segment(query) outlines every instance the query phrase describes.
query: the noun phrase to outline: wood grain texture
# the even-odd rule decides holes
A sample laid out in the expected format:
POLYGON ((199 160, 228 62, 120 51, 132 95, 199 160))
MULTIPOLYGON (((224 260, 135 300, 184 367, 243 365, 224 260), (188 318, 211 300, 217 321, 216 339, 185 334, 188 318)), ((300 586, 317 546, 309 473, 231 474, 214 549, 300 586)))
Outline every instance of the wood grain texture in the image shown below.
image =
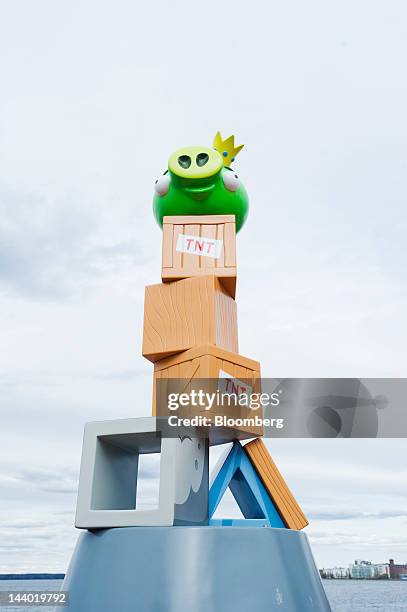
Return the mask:
MULTIPOLYGON (((154 369, 153 415, 162 416, 168 416, 167 406, 168 388, 164 381, 172 378, 171 392, 183 393, 201 389, 204 385, 204 391, 214 392, 218 389, 220 373, 222 371, 250 386, 255 393, 261 393, 260 368, 259 362, 212 345, 197 347, 155 362, 154 369), (208 379, 212 379, 213 382, 208 384, 208 379), (156 381, 160 381, 158 387, 156 381)), ((252 418, 256 415, 263 416, 262 410, 254 412, 245 406, 224 405, 222 408, 205 411, 205 415, 213 418, 216 414, 236 418, 252 418)), ((263 436, 263 427, 253 424, 247 425, 245 424, 236 428, 235 433, 244 432, 247 437, 263 436)), ((177 416, 190 417, 203 412, 198 406, 193 413, 189 406, 186 413, 182 408, 177 411, 177 416)), ((228 440, 235 437, 229 434, 228 440)))
POLYGON ((163 226, 162 252, 162 266, 166 268, 172 268, 173 266, 172 240, 173 227, 168 224, 163 226))
MULTIPOLYGON (((202 224, 200 228, 200 236, 210 239, 218 239, 217 234, 217 229, 220 225, 206 224, 202 224)), ((201 267, 203 271, 209 268, 209 273, 213 272, 213 268, 215 268, 215 260, 211 258, 205 257, 201 259, 201 267)), ((223 264, 219 267, 223 267, 223 264)))
POLYGON ((206 216, 166 216, 163 220, 162 273, 162 282, 169 282, 194 276, 213 274, 219 278, 231 296, 235 298, 236 286, 236 231, 234 215, 210 215, 206 216), (194 236, 199 239, 221 240, 223 245, 218 257, 214 258, 200 254, 177 251, 177 242, 180 234, 194 236))
MULTIPOLYGON (((216 346, 207 344, 183 352, 176 355, 170 356, 154 363, 154 371, 166 369, 174 365, 190 361, 194 359, 207 356, 216 358, 221 363, 230 364, 230 368, 235 369, 235 367, 243 367, 250 372, 260 374, 260 364, 259 362, 216 346)), ((218 378, 218 372, 211 367, 207 366, 201 373, 201 378, 218 378)), ((234 375, 234 371, 229 373, 234 375)))
POLYGON ((163 216, 163 224, 180 224, 187 224, 212 225, 214 222, 219 223, 235 223, 235 215, 194 215, 176 216, 163 216))
POLYGON ((170 355, 196 347, 210 344, 237 353, 238 349, 237 310, 236 304, 215 276, 199 276, 170 283, 147 286, 145 290, 144 325, 142 351, 143 356, 153 362, 160 360, 170 355))
POLYGON ((308 521, 287 485, 283 477, 274 462, 266 446, 262 440, 259 438, 245 445, 244 449, 262 481, 288 528, 297 530, 301 530, 308 525, 308 521))

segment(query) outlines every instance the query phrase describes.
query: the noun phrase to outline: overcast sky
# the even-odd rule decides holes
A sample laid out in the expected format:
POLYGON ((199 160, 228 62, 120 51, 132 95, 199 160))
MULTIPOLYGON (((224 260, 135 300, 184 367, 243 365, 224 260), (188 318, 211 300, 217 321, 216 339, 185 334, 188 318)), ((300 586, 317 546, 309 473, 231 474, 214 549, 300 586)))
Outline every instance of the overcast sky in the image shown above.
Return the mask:
MULTIPOLYGON (((217 128, 246 145, 235 165, 251 196, 250 218, 238 237, 238 305, 241 354, 261 360, 264 377, 373 377, 405 376, 407 339, 406 212, 407 4, 402 0, 251 2, 220 3, 103 1, 65 2, 23 0, 0 4, 0 507, 0 571, 66 570, 77 536, 73 524, 83 425, 88 420, 149 415, 151 410, 152 366, 140 356, 144 286, 160 281, 161 233, 150 212, 154 180, 164 170, 171 151, 186 144, 210 145, 217 128)), ((347 563, 356 558, 407 561, 407 460, 404 440, 280 440, 269 444, 272 454, 311 521, 307 531, 319 566, 347 563)))

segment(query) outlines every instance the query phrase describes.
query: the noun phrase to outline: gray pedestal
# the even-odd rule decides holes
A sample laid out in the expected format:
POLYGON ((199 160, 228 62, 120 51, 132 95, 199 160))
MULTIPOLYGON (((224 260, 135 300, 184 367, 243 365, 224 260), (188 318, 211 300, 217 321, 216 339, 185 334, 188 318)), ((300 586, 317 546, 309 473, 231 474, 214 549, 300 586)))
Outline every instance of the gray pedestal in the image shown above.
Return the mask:
POLYGON ((281 612, 331 611, 305 534, 287 529, 231 527, 134 527, 88 532, 81 534, 62 588, 70 591, 69 611, 80 612, 268 612, 275 610, 281 612))

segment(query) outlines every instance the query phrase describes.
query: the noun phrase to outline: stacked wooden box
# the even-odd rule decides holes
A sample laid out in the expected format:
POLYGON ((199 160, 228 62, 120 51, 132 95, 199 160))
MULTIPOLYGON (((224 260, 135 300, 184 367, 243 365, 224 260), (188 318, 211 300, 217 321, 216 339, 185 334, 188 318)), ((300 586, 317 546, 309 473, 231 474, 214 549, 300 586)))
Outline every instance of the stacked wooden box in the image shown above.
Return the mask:
MULTIPOLYGON (((163 217, 162 283, 145 287, 145 298, 143 342, 142 352, 145 357, 154 363, 153 415, 163 415, 157 396, 157 381, 165 379, 189 381, 200 379, 219 379, 228 378, 242 382, 248 390, 255 392, 260 391, 260 363, 239 355, 238 342, 237 311, 235 299, 236 283, 236 235, 234 215, 163 217)), ((248 407, 233 406, 226 410, 228 416, 240 418, 253 417, 253 411, 248 407)), ((246 427, 242 426, 239 437, 255 437, 263 434, 263 426, 246 427)))
MULTIPOLYGON (((256 361, 240 355, 238 343, 237 309, 235 299, 237 273, 236 266, 236 233, 234 215, 218 215, 214 216, 163 217, 162 283, 145 287, 145 298, 142 356, 154 363, 153 415, 162 416, 167 415, 165 403, 170 388, 174 390, 174 381, 181 381, 183 391, 191 390, 194 382, 211 379, 217 384, 226 377, 236 383, 234 390, 241 385, 251 392, 260 393, 260 364, 256 361), (162 391, 158 395, 158 382, 162 391)), ((243 448, 281 517, 285 526, 292 529, 302 529, 308 522, 263 443, 259 438, 264 432, 263 426, 243 426, 235 428, 209 428, 208 437, 215 444, 238 439, 257 438, 243 448)), ((223 406, 222 410, 226 416, 237 418, 253 418, 253 412, 249 407, 223 406)), ((263 417, 263 410, 258 410, 256 415, 263 417)))

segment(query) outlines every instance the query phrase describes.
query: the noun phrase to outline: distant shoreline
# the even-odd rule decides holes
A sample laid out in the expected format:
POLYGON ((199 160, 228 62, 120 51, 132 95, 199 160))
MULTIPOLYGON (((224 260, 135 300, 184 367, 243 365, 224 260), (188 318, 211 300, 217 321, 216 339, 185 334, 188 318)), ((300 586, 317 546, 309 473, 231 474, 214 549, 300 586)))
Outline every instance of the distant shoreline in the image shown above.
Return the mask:
POLYGON ((51 573, 28 573, 26 574, 0 574, 0 580, 44 580, 49 579, 51 580, 64 579, 65 574, 61 573, 49 574, 51 573))

